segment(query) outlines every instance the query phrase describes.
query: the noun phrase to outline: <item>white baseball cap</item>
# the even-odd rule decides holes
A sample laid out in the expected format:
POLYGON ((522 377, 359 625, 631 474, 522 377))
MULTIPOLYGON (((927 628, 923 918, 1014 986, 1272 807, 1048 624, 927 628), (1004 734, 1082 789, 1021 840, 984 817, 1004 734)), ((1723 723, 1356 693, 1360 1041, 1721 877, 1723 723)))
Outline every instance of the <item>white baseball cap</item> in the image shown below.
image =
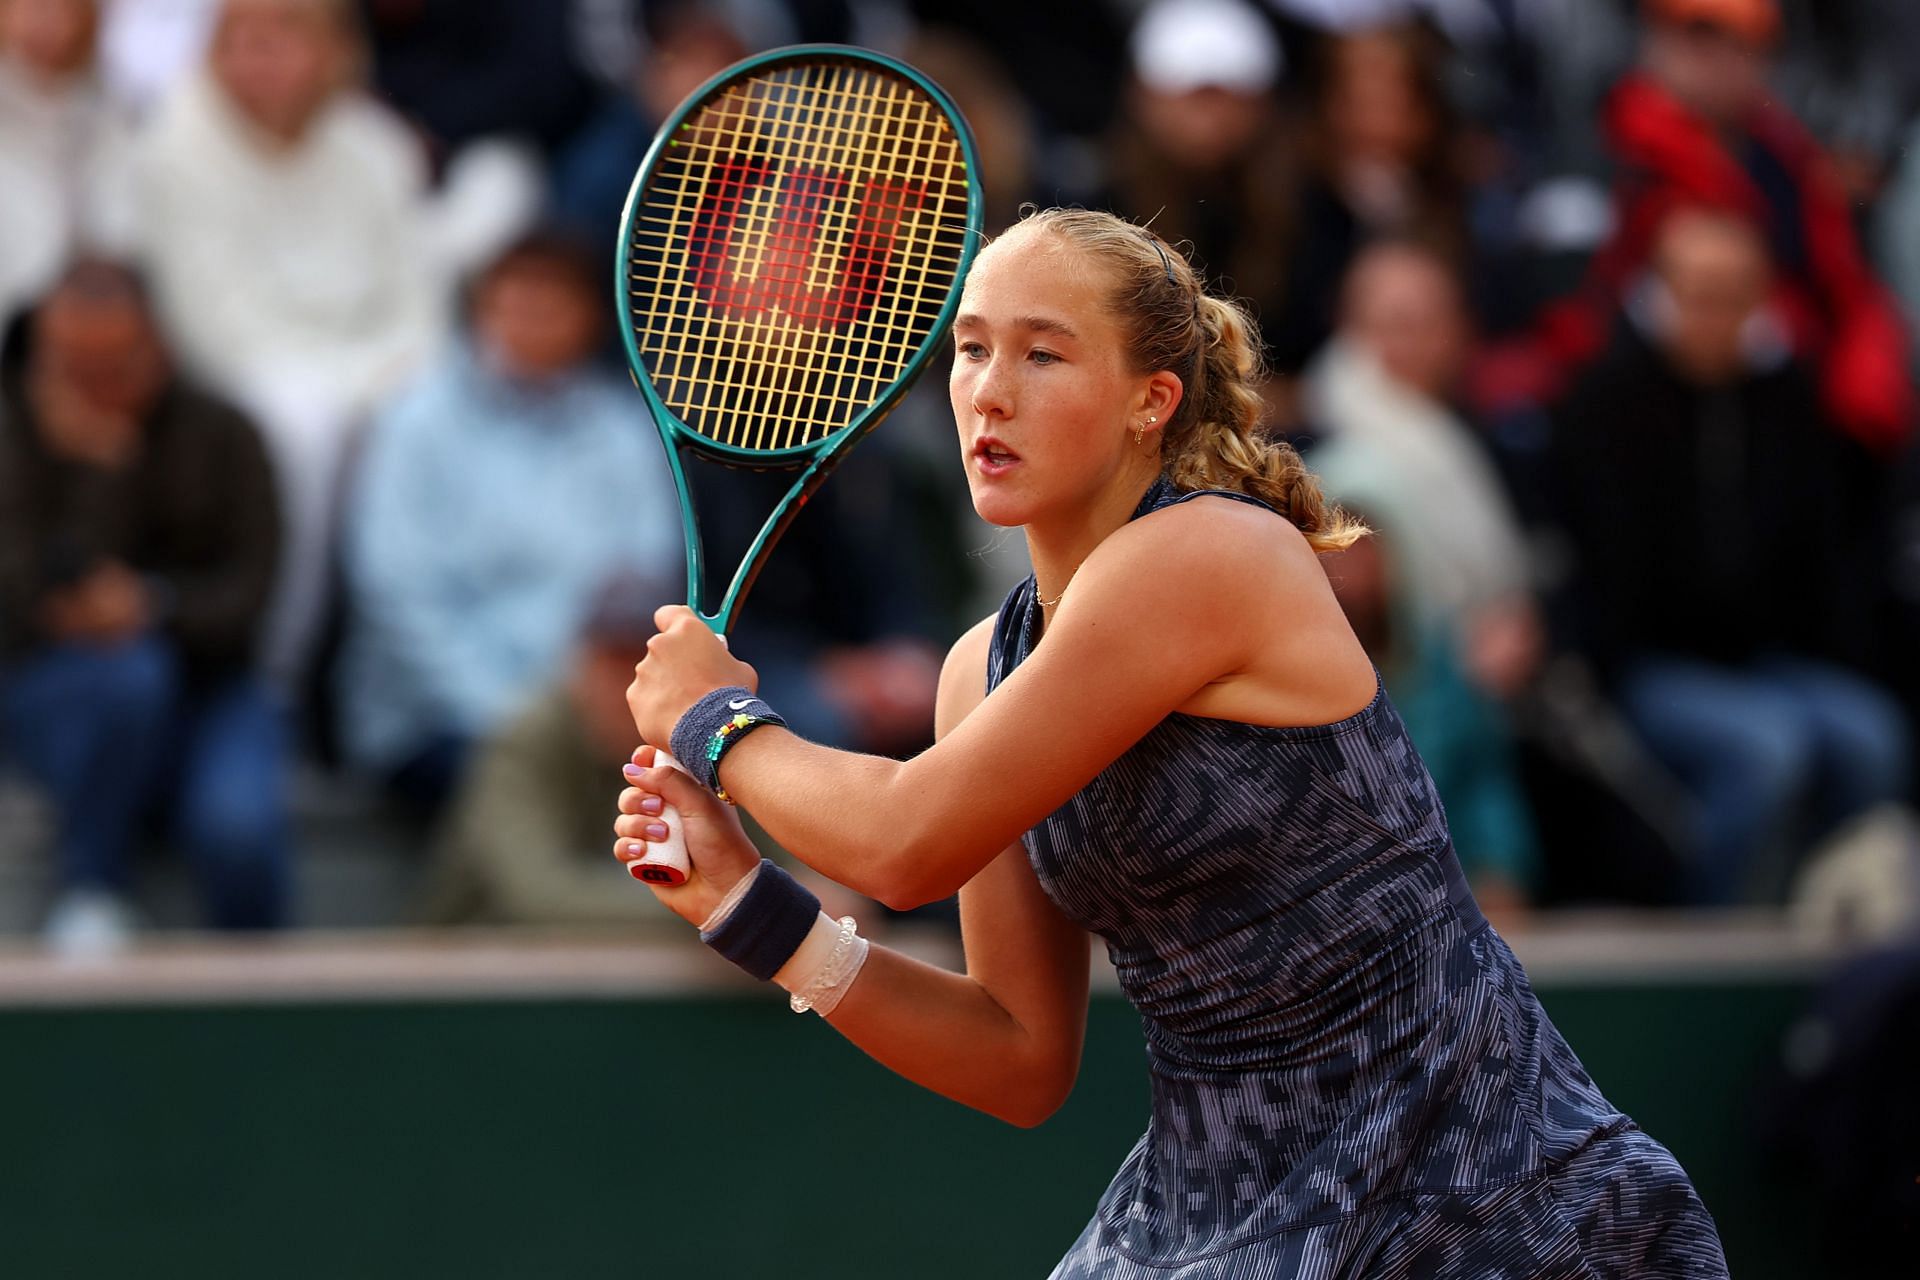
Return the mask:
POLYGON ((1284 68, 1283 54, 1272 28, 1259 14, 1239 0, 1156 0, 1142 15, 1132 32, 1131 51, 1134 70, 1145 86, 1162 92, 1179 93, 1210 87, 1248 93, 1264 93, 1278 81, 1284 68))

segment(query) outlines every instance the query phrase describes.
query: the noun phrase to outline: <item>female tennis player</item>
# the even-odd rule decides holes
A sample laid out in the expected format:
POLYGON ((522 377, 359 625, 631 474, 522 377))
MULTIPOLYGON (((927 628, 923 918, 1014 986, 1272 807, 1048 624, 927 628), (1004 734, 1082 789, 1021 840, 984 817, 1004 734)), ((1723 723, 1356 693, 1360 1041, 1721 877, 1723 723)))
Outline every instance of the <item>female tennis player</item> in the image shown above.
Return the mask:
POLYGON ((1147 1030, 1152 1118, 1055 1278, 1725 1276, 1714 1224, 1673 1156, 1605 1100, 1540 1008, 1515 957, 1478 912, 1461 874, 1430 779, 1315 558, 1363 533, 1327 506, 1294 451, 1260 438, 1254 326, 1236 305, 1207 295, 1188 263, 1151 233, 1102 213, 1052 210, 1031 216, 980 255, 955 323, 951 397, 974 506, 991 523, 1025 530, 1035 574, 954 646, 940 682, 936 746, 907 763, 834 751, 795 737, 754 693, 756 675, 686 609, 667 608, 628 694, 642 739, 671 746, 693 778, 636 753, 616 825, 616 856, 631 863, 664 836, 662 799, 679 811, 695 873, 661 898, 750 973, 774 977, 869 1054, 921 1085, 1022 1126, 1056 1110, 1077 1076, 1088 997, 1087 931, 1100 935, 1147 1030), (756 852, 710 786, 743 804, 787 850, 832 879, 900 908, 959 894, 968 971, 952 974, 873 947, 756 852))

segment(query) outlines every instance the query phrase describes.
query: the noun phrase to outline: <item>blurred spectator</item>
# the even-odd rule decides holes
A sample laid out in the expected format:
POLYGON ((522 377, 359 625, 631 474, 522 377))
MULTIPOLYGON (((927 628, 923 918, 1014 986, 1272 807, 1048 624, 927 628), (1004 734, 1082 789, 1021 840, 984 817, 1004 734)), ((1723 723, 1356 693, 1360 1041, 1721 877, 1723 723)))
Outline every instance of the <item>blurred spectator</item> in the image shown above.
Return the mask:
POLYGON ((1464 115, 1485 125, 1518 154, 1518 162, 1533 181, 1561 174, 1600 173, 1605 156, 1594 106, 1633 59, 1633 31, 1629 6, 1610 0, 1596 4, 1593 0, 1442 0, 1429 7, 1429 19, 1443 31, 1455 53, 1447 69, 1447 89, 1464 115))
POLYGON ((269 587, 278 533, 273 480, 257 434, 236 412, 175 380, 139 282, 123 268, 85 261, 73 268, 11 337, 0 382, 0 721, 6 751, 49 791, 57 814, 61 893, 48 925, 51 942, 65 949, 109 948, 125 937, 130 920, 121 899, 147 817, 162 816, 199 875, 211 923, 227 928, 279 925, 287 915, 289 856, 283 800, 284 736, 281 718, 254 675, 252 654, 269 587))
POLYGON ((1448 632, 1475 684, 1498 699, 1512 696, 1531 676, 1541 655, 1541 630, 1530 587, 1526 547, 1499 479, 1474 432, 1451 407, 1470 344, 1470 323, 1457 279, 1441 256, 1417 244, 1392 240, 1370 247, 1355 260, 1345 286, 1340 332, 1311 369, 1305 398, 1310 423, 1327 438, 1312 453, 1312 463, 1336 489, 1357 483, 1386 493, 1404 528, 1409 587, 1423 620, 1448 632))
POLYGON ((1605 357, 1589 371, 1558 412, 1556 448, 1565 514, 1586 602, 1584 639, 1640 733, 1697 800, 1696 898, 1713 903, 1738 898, 1769 844, 1807 819, 1813 837, 1905 789, 1909 737, 1899 710, 1885 693, 1829 659, 1854 647, 1869 627, 1866 594, 1847 570, 1861 559, 1847 543, 1835 459, 1850 443, 1823 429, 1816 393, 1765 310, 1771 287, 1768 241, 1750 222, 1720 211, 1680 209, 1668 215, 1652 241, 1654 269, 1605 357))
POLYGON ((131 128, 105 97, 93 70, 97 14, 94 0, 0 0, 0 193, 0 327, 50 285, 79 245, 105 251, 125 246, 133 213, 127 174, 131 128))
POLYGON ((542 925, 664 925, 674 920, 651 893, 633 882, 610 856, 612 805, 620 771, 637 743, 624 692, 654 633, 653 610, 682 597, 676 579, 622 574, 610 578, 597 592, 566 671, 478 747, 476 759, 451 806, 437 849, 426 914, 431 922, 542 925))
POLYGON ((1021 93, 984 46, 956 29, 924 31, 905 51, 905 59, 944 89, 972 128, 979 157, 978 178, 984 190, 986 231, 993 236, 1018 219, 1020 206, 1037 200, 1036 175, 1038 144, 1030 108, 1021 93))
POLYGON ((1284 70, 1279 44, 1263 19, 1240 0, 1157 0, 1142 15, 1132 35, 1133 78, 1123 113, 1108 138, 1108 189, 1101 202, 1126 216, 1148 222, 1169 242, 1191 242, 1196 263, 1270 317, 1281 303, 1290 188, 1273 92, 1284 70))
POLYGON ((1467 246, 1460 130, 1440 83, 1439 47, 1424 29, 1410 26, 1374 29, 1329 37, 1311 67, 1314 113, 1303 134, 1300 183, 1281 208, 1289 222, 1283 259, 1284 299, 1262 316, 1276 371, 1296 375, 1333 333, 1346 273, 1367 241, 1384 236, 1419 238, 1459 261, 1467 246))
MULTIPOLYGON (((579 62, 604 83, 622 91, 626 87, 641 47, 658 32, 660 25, 696 8, 723 16, 742 41, 753 50, 803 43, 848 44, 895 53, 912 37, 914 11, 925 6, 926 0, 909 5, 906 0, 569 0, 579 62)), ((971 0, 977 6, 986 0, 971 0)))
POLYGON ((274 676, 290 682, 301 674, 324 604, 337 480, 354 422, 431 351, 441 337, 455 272, 483 248, 491 253, 522 219, 526 208, 474 209, 429 201, 422 147, 405 126, 353 87, 360 49, 346 0, 225 0, 214 32, 208 68, 177 88, 144 138, 141 171, 143 252, 152 269, 158 302, 189 366, 260 419, 281 474, 289 542, 266 653, 274 676))
POLYGON ((1373 660, 1433 779, 1445 808, 1454 844, 1478 901, 1504 930, 1520 921, 1537 875, 1538 852, 1527 808, 1515 775, 1511 743, 1498 709, 1466 680, 1450 637, 1421 620, 1405 579, 1413 560, 1403 554, 1406 541, 1373 505, 1362 510, 1346 493, 1333 494, 1374 529, 1374 535, 1325 560, 1330 582, 1356 634, 1373 660))
POLYGON ((606 288, 599 256, 538 233, 512 246, 483 272, 471 292, 471 340, 443 356, 377 415, 355 483, 344 537, 351 610, 342 668, 342 738, 351 758, 392 782, 402 798, 421 810, 434 811, 457 783, 470 750, 562 669, 596 585, 616 567, 668 573, 681 561, 674 490, 638 393, 590 363, 603 334, 606 288))
POLYGON ((100 68, 105 87, 112 99, 138 118, 145 119, 203 60, 223 0, 104 0, 100 41, 100 68))
MULTIPOLYGON (((732 646, 761 676, 761 689, 799 734, 817 742, 875 754, 909 755, 929 745, 941 652, 929 637, 953 635, 953 624, 918 568, 929 542, 950 541, 949 508, 911 481, 912 470, 889 435, 882 431, 868 440, 809 501, 783 537, 732 633, 732 646)), ((700 466, 691 478, 711 572, 731 572, 793 477, 700 466)))
POLYGON ((1599 353, 1622 297, 1648 259, 1657 227, 1676 205, 1702 205, 1734 212, 1762 228, 1773 270, 1775 301, 1796 352, 1816 366, 1825 416, 1854 439, 1888 450, 1908 437, 1915 406, 1904 333, 1896 307, 1861 254, 1846 193, 1817 142, 1767 95, 1766 72, 1780 20, 1773 0, 1648 0, 1640 68, 1617 85, 1605 110, 1608 134, 1623 171, 1616 195, 1616 235, 1594 260, 1581 295, 1548 309, 1531 337, 1494 354, 1476 376, 1478 398, 1495 407, 1551 399, 1573 368, 1599 353))
POLYGON ((574 0, 551 0, 530 4, 523 0, 358 0, 370 37, 373 84, 389 104, 418 124, 442 156, 483 137, 506 135, 526 137, 550 153, 585 123, 594 106, 593 82, 574 52, 574 0))
MULTIPOLYGON (((1121 3, 1035 3, 1031 0, 910 0, 911 14, 928 27, 971 32, 991 48, 1032 108, 1038 133, 1047 138, 1097 139, 1112 124, 1119 105, 1127 66, 1128 12, 1145 6, 1138 0, 1121 3)), ((808 8, 811 0, 788 0, 796 8, 808 8)), ((1058 173, 1042 172, 1042 179, 1058 180, 1058 173)), ((1057 203, 1061 197, 1049 191, 1046 200, 1057 203)), ((867 0, 855 5, 866 9, 867 0)))
POLYGON ((1780 0, 1783 22, 1770 82, 1777 97, 1819 138, 1829 154, 1841 184, 1856 206, 1875 198, 1888 161, 1899 146, 1901 127, 1920 106, 1920 68, 1915 65, 1920 49, 1920 12, 1907 0, 1780 0))
POLYGON ((1911 1068, 1920 1058, 1920 937, 1911 931, 1836 965, 1783 1036, 1779 1056, 1766 1075, 1754 1119, 1761 1147, 1797 1206, 1815 1225, 1824 1270, 1835 1276, 1895 1276, 1912 1269, 1914 1233, 1920 1226, 1920 1178, 1915 1175, 1915 1158, 1920 1149, 1920 1106, 1915 1105, 1911 1068))
POLYGON ((625 92, 611 101, 592 119, 554 165, 553 205, 558 218, 577 234, 612 242, 617 236, 626 197, 657 129, 681 102, 708 79, 747 54, 749 48, 736 27, 715 7, 686 3, 669 4, 651 23, 652 38, 643 44, 625 92))
POLYGON ((1920 369, 1920 117, 1912 122, 1900 148, 1901 158, 1872 212, 1870 223, 1876 259, 1901 302, 1909 339, 1908 370, 1920 369))

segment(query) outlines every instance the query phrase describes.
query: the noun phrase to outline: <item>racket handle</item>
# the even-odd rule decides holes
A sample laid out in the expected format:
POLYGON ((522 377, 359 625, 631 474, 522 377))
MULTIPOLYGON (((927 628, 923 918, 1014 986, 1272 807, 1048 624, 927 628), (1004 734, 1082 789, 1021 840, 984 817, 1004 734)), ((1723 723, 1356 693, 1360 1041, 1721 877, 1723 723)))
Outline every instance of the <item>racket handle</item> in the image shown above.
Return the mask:
MULTIPOLYGON (((691 865, 685 841, 681 816, 671 803, 666 803, 658 819, 668 830, 667 840, 648 843, 646 855, 627 864, 628 873, 635 879, 649 884, 667 887, 683 885, 689 877, 691 865)), ((664 750, 656 749, 656 764, 663 764, 687 772, 682 765, 664 750)))

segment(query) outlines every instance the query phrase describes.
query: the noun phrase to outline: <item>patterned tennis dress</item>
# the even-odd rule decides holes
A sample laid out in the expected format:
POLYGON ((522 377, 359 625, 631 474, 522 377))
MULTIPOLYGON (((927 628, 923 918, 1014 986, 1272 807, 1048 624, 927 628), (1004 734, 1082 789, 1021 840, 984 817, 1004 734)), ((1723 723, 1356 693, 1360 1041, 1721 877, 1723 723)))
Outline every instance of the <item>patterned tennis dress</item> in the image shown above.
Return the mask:
MULTIPOLYGON (((1675 1158, 1607 1102, 1539 1006, 1518 961, 1477 909, 1464 881, 1430 777, 1383 691, 1362 712, 1330 726, 1275 728, 1173 714, 1023 840, 1042 887, 1067 916, 1104 939, 1126 994, 1143 1016, 1152 1086, 1152 1118, 1053 1280, 1330 1280, 1335 1277, 1566 1280, 1727 1276, 1716 1227, 1675 1158)), ((991 690, 1033 649, 1041 621, 1031 578, 1002 605, 988 663, 991 690)), ((1190 498, 1162 479, 1145 495, 1135 517, 1190 498)))

